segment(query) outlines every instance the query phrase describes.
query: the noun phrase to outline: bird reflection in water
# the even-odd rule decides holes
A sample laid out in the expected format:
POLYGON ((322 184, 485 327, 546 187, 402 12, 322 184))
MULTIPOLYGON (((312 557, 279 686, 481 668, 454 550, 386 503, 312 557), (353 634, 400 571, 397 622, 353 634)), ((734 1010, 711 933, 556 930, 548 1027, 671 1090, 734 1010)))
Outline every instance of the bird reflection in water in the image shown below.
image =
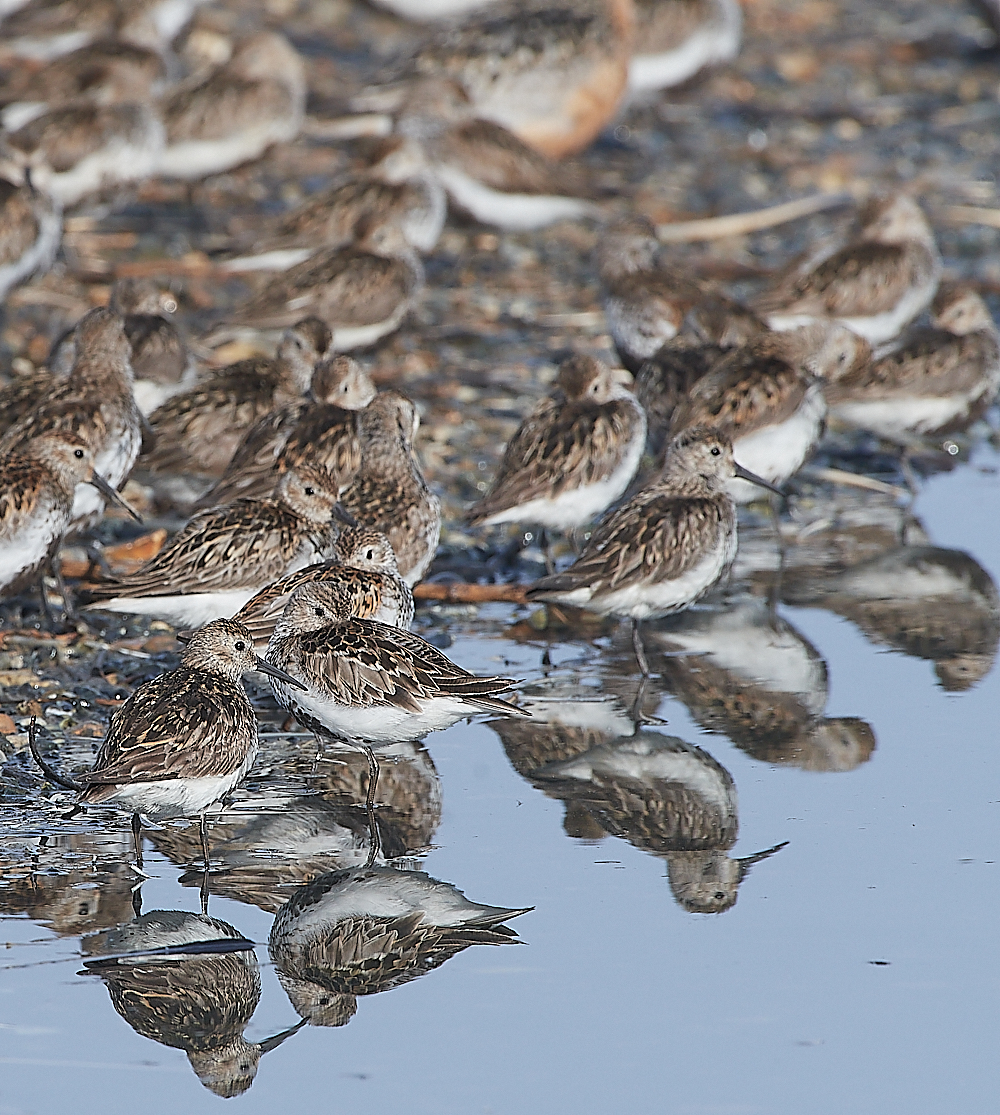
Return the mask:
POLYGON ((822 576, 788 576, 781 595, 788 604, 825 608, 853 622, 870 640, 911 656, 931 661, 940 686, 948 692, 964 692, 980 682, 992 669, 1000 639, 1000 597, 991 576, 975 559, 963 551, 938 547, 922 541, 899 546, 874 558, 822 576))
POLYGON ((564 826, 569 837, 596 841, 607 835, 621 836, 634 846, 665 859, 670 890, 682 908, 693 913, 720 913, 732 907, 750 867, 784 847, 784 843, 748 857, 732 858, 729 854, 738 836, 737 794, 731 774, 706 751, 677 738, 646 729, 631 731, 632 721, 612 702, 589 699, 527 700, 533 720, 492 724, 516 770, 551 797, 563 800, 566 806, 564 826))
POLYGON ((828 677, 826 663, 814 646, 760 597, 744 597, 719 610, 695 610, 650 632, 649 645, 660 651, 655 666, 667 688, 685 704, 694 719, 708 731, 723 733, 750 756, 765 762, 792 765, 809 770, 830 772, 852 770, 870 759, 877 743, 870 724, 856 717, 827 717, 828 677))
POLYGON ((456 888, 419 871, 375 866, 329 873, 298 889, 276 916, 269 938, 269 951, 281 983, 299 1017, 315 1026, 343 1026, 356 1014, 358 997, 388 990, 424 975, 471 945, 516 943, 516 932, 502 923, 527 912, 532 908, 502 908, 471 902, 456 888))
POLYGON ((183 1049, 201 1084, 219 1096, 230 1097, 244 1093, 254 1081, 261 1057, 301 1027, 301 1023, 263 1042, 250 1042, 243 1036, 261 996, 261 981, 252 943, 228 923, 203 915, 180 911, 152 911, 116 928, 84 939, 85 971, 80 974, 96 974, 106 983, 114 1008, 137 1033, 169 1047, 183 1049))
MULTIPOLYGON (((315 792, 298 795, 274 792, 253 794, 213 827, 212 864, 208 879, 209 893, 253 904, 272 914, 289 899, 293 889, 329 871, 364 866, 373 848, 366 811, 355 803, 364 798, 369 770, 365 755, 347 749, 322 759, 305 781, 315 792)), ((419 743, 401 743, 380 751, 381 771, 376 793, 381 853, 391 860, 426 850, 441 819, 441 783, 428 751, 419 743)), ((164 828, 149 835, 156 848, 175 864, 197 863, 197 832, 193 829, 164 828)), ((192 869, 180 877, 182 885, 201 886, 203 872, 192 869)))

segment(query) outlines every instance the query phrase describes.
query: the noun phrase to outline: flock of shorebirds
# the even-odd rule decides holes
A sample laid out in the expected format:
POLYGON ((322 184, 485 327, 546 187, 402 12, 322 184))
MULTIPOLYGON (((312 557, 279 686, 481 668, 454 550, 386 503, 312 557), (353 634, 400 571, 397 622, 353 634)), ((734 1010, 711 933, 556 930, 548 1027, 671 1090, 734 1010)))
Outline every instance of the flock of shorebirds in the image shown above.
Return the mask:
MULTIPOLYGON (((131 811, 139 866, 141 817, 199 817, 207 866, 206 811, 241 783, 258 755, 258 729, 242 675, 263 670, 279 705, 319 738, 355 744, 369 755, 368 809, 376 855, 374 747, 414 739, 476 714, 527 716, 510 698, 511 679, 472 675, 410 630, 414 588, 438 549, 442 510, 415 457, 418 411, 400 391, 380 391, 348 351, 371 346, 400 326, 424 286, 420 254, 434 249, 450 203, 483 223, 529 230, 559 219, 601 219, 600 201, 558 160, 587 146, 630 97, 644 96, 734 56, 740 38, 737 0, 513 0, 459 15, 448 5, 410 0, 402 14, 452 17, 381 86, 363 91, 337 126, 346 135, 376 132, 384 138, 370 165, 272 221, 219 262, 232 273, 266 273, 256 293, 214 326, 201 348, 252 334, 278 342, 275 353, 203 371, 172 318, 169 291, 128 279, 54 346, 47 367, 16 378, 0 392, 0 593, 8 596, 38 585, 48 612, 45 577, 55 578, 65 615, 79 619, 57 564, 62 540, 91 530, 119 495, 134 468, 163 482, 192 517, 141 570, 117 576, 106 569, 77 591, 87 610, 142 614, 169 620, 185 644, 178 667, 140 686, 115 714, 92 769, 72 776, 55 770, 32 745, 48 776, 90 802, 131 811)), ((737 505, 776 495, 815 450, 829 414, 907 451, 926 437, 965 427, 985 412, 1000 386, 1000 341, 988 308, 971 287, 941 282, 942 264, 930 226, 915 199, 898 193, 866 200, 844 240, 820 247, 747 305, 678 272, 651 223, 638 214, 605 222, 595 262, 620 368, 580 353, 562 363, 554 387, 509 440, 491 487, 468 513, 469 525, 523 524, 544 531, 588 532, 573 562, 530 585, 526 599, 631 620, 638 668, 648 673, 639 624, 689 608, 727 575, 737 551, 737 505)), ((155 175, 196 180, 244 163, 300 132, 307 92, 304 63, 282 34, 260 31, 207 58, 183 59, 172 46, 196 8, 195 0, 30 0, 0 5, 0 51, 6 62, 0 142, 0 296, 48 268, 59 249, 62 210, 101 191, 155 175)))

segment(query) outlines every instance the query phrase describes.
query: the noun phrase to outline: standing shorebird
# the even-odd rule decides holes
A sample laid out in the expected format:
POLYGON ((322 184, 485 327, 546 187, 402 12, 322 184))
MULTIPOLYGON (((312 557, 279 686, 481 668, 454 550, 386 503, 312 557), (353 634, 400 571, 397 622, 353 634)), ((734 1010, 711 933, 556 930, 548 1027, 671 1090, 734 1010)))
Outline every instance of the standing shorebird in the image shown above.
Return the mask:
POLYGON ((92 484, 105 498, 122 505, 134 515, 94 466, 94 455, 84 441, 69 433, 46 433, 27 441, 16 451, 0 459, 0 594, 10 594, 30 581, 53 557, 70 525, 76 489, 79 484, 92 484))
POLYGON ((12 289, 38 272, 45 273, 53 263, 62 238, 61 206, 54 198, 40 191, 29 180, 17 185, 21 177, 14 168, 7 168, 11 178, 0 174, 0 278, 0 302, 5 302, 8 294, 12 289))
POLYGON ((622 495, 637 470, 646 442, 646 420, 643 410, 628 387, 633 377, 623 369, 610 369, 592 357, 573 356, 560 366, 554 392, 540 402, 523 422, 507 446, 492 487, 466 515, 468 523, 492 525, 508 522, 526 522, 558 530, 576 529, 592 521, 622 495))
POLYGON ((283 475, 273 497, 263 500, 238 500, 227 506, 198 512, 152 560, 135 573, 90 586, 91 610, 159 615, 179 625, 194 627, 236 612, 261 590, 279 577, 331 556, 338 528, 333 521, 338 496, 336 480, 327 474, 303 466, 283 475))
POLYGON ((643 216, 633 216, 614 223, 603 233, 597 251, 597 267, 603 290, 604 310, 617 351, 625 367, 635 373, 688 324, 699 340, 728 349, 743 344, 768 328, 751 310, 724 296, 712 293, 662 260, 662 247, 651 222, 643 216))
POLYGON ((513 681, 502 677, 479 677, 464 670, 420 637, 402 629, 352 615, 352 594, 342 585, 312 581, 294 590, 275 628, 266 653, 267 660, 302 683, 293 690, 276 677, 271 684, 278 703, 319 737, 339 739, 366 752, 370 771, 366 806, 372 831, 371 859, 377 854, 378 842, 373 799, 380 769, 370 745, 418 739, 432 731, 446 728, 463 718, 484 712, 525 716, 521 709, 496 695, 509 689, 513 681))
POLYGON ((155 448, 142 461, 152 472, 197 472, 211 476, 221 476, 246 431, 275 408, 300 399, 308 388, 316 364, 329 348, 332 339, 329 327, 318 318, 303 318, 285 332, 278 345, 276 358, 252 357, 221 368, 196 386, 172 397, 150 415, 150 424, 156 437, 155 448))
POLYGON ((158 819, 199 816, 205 871, 209 861, 206 811, 233 791, 248 774, 259 750, 257 720, 241 680, 244 673, 258 669, 296 689, 302 684, 255 654, 249 630, 231 620, 218 620, 197 631, 183 650, 179 667, 140 685, 114 714, 92 770, 71 779, 56 773, 39 755, 31 730, 32 752, 48 776, 78 792, 80 805, 108 805, 131 811, 137 865, 142 866, 141 828, 143 816, 158 819))
POLYGON ((875 345, 891 340, 933 300, 941 274, 941 261, 931 228, 916 201, 900 194, 872 200, 859 212, 856 235, 844 245, 813 258, 756 301, 754 308, 765 318, 772 329, 784 330, 816 321, 836 320, 875 345))
POLYGON ((925 436, 963 429, 980 416, 993 401, 1000 386, 1000 340, 994 321, 981 297, 972 289, 962 284, 943 284, 932 303, 932 326, 915 330, 896 348, 864 366, 829 381, 824 388, 832 417, 890 440, 906 439, 910 435, 925 436))
POLYGON ((227 503, 237 498, 265 498, 272 493, 281 474, 304 463, 342 477, 344 485, 352 481, 361 463, 361 445, 358 412, 364 409, 376 395, 376 389, 368 374, 351 357, 337 356, 319 361, 313 373, 308 398, 276 408, 249 429, 237 447, 220 480, 196 503, 195 507, 209 507, 227 503))
POLYGON ((411 589, 399 575, 396 560, 390 542, 383 533, 369 528, 345 528, 337 538, 335 559, 309 566, 276 581, 255 595, 234 617, 253 633, 255 646, 266 646, 291 595, 300 585, 312 582, 330 583, 343 588, 349 596, 352 615, 359 618, 372 619, 384 624, 408 629, 413 619, 414 605, 411 589))
POLYGON ((678 85, 688 80, 704 67, 733 59, 739 51, 742 35, 742 11, 738 0, 636 0, 635 50, 629 64, 628 84, 630 93, 647 93, 678 85))
POLYGON ((392 390, 380 393, 361 413, 362 445, 362 465, 354 481, 342 494, 341 502, 346 510, 360 523, 380 531, 387 536, 395 554, 400 574, 411 587, 421 579, 436 554, 441 528, 441 507, 439 498, 428 488, 414 453, 414 439, 419 426, 419 416, 413 402, 392 390))
POLYGON ((301 126, 305 108, 306 82, 303 60, 282 35, 263 31, 239 43, 228 62, 197 85, 180 85, 165 98, 161 108, 166 130, 165 146, 156 165, 158 174, 192 180, 223 172, 262 155, 272 144, 294 140, 301 126))
MULTIPOLYGON (((672 413, 671 428, 675 434, 690 426, 707 426, 722 432, 731 440, 737 461, 770 484, 781 484, 798 470, 821 439, 826 408, 821 380, 855 372, 870 360, 870 347, 860 336, 834 323, 818 323, 787 332, 766 334, 721 357, 691 388, 672 413)), ((737 480, 728 486, 737 503, 747 503, 758 497, 752 485, 737 480)))
MULTIPOLYGON (((116 490, 126 481, 141 446, 141 416, 135 402, 129 344, 121 317, 109 309, 94 309, 84 316, 76 327, 74 338, 76 356, 69 376, 53 383, 42 401, 6 431, 0 442, 0 453, 11 452, 44 432, 70 433, 81 439, 92 452, 94 469, 116 490)), ((72 529, 85 529, 97 522, 105 510, 105 495, 86 480, 77 484, 72 513, 72 529)))
POLYGON ((540 580, 527 590, 527 598, 575 606, 602 615, 611 614, 631 619, 636 657, 643 675, 650 674, 638 630, 641 619, 664 617, 687 608, 701 598, 727 574, 738 550, 735 506, 726 484, 735 476, 777 492, 771 484, 734 462, 732 443, 725 434, 700 426, 684 430, 669 444, 662 471, 653 482, 610 515, 594 531, 580 556, 568 569, 540 580))

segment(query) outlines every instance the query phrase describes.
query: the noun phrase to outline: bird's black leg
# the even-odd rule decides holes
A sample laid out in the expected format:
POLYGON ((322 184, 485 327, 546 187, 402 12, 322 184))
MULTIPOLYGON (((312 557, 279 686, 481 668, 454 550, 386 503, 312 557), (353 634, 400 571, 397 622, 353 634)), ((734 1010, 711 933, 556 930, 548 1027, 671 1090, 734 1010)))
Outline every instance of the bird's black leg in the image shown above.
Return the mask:
POLYGON ((132 815, 131 825, 133 837, 136 860, 136 865, 140 870, 143 866, 142 835, 142 823, 140 814, 137 812, 132 815))
POLYGON ((207 916, 209 896, 209 876, 210 858, 207 822, 207 815, 202 812, 200 820, 200 834, 204 867, 200 894, 202 914, 207 916))
POLYGON ((634 651, 637 662, 642 675, 645 677, 650 677, 650 672, 647 660, 645 654, 640 631, 640 620, 632 619, 632 638, 634 651))
POLYGON ((551 552, 550 541, 545 527, 539 529, 537 536, 538 545, 543 555, 547 574, 550 575, 554 574, 556 570, 554 559, 551 552))
POLYGON ((366 754, 369 765, 369 777, 366 801, 366 808, 368 820, 370 846, 366 866, 370 866, 378 856, 380 849, 380 836, 377 819, 375 813, 375 797, 380 770, 378 762, 371 747, 365 744, 359 744, 366 754))
POLYGON ((50 560, 50 568, 58 590, 63 602, 63 610, 67 621, 76 623, 78 618, 73 601, 62 575, 62 564, 57 552, 50 560))

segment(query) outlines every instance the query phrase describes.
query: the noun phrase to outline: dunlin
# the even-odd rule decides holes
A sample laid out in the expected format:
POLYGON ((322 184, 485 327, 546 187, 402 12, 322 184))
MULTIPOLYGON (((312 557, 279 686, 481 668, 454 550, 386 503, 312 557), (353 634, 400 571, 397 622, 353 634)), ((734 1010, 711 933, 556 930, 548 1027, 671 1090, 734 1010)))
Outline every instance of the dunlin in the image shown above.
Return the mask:
POLYGON ((917 203, 905 195, 873 199, 859 212, 857 233, 840 248, 826 252, 792 273, 754 304, 773 329, 787 329, 818 320, 837 320, 875 345, 892 339, 932 301, 939 282, 941 261, 931 228, 917 203))
POLYGON ((678 336, 661 347, 655 355, 641 364, 635 378, 635 395, 647 416, 647 446, 653 456, 659 459, 669 438, 670 424, 674 412, 694 386, 728 350, 716 345, 699 343, 686 336, 678 336))
POLYGON ((237 447, 222 477, 195 506, 202 507, 221 505, 237 498, 264 498, 272 493, 281 473, 305 463, 339 476, 344 486, 353 480, 361 464, 362 454, 358 413, 375 397, 376 389, 367 373, 353 360, 345 355, 322 359, 313 371, 309 399, 279 406, 249 429, 237 447))
POLYGON ((635 49, 629 64, 628 85, 631 93, 647 93, 678 85, 688 80, 704 67, 733 59, 739 51, 742 35, 742 11, 738 0, 635 0, 635 49))
POLYGON ((220 618, 194 633, 181 656, 180 666, 138 686, 113 717, 92 769, 71 779, 60 776, 61 783, 77 789, 79 804, 113 806, 131 811, 137 863, 142 864, 141 825, 143 815, 152 819, 200 816, 205 868, 209 862, 206 811, 234 790, 250 770, 259 749, 257 720, 241 680, 244 673, 258 669, 294 688, 301 684, 254 653, 251 634, 240 624, 220 618))
POLYGON ((575 606, 603 615, 610 614, 631 618, 637 659, 643 674, 649 673, 639 634, 638 622, 679 612, 696 602, 726 575, 736 555, 737 539, 735 505, 726 485, 735 476, 767 488, 772 486, 734 461, 732 443, 725 434, 701 426, 684 430, 669 444, 662 471, 652 483, 611 514, 594 531, 578 559, 566 570, 542 579, 527 589, 527 598, 575 606))
POLYGON ((29 440, 0 460, 0 593, 10 593, 27 583, 52 557, 72 521, 72 510, 78 484, 91 484, 107 499, 120 503, 119 495, 95 469, 93 453, 83 440, 70 433, 45 433, 29 440))
POLYGON ((646 420, 642 409, 629 388, 633 377, 622 369, 611 369, 591 357, 573 356, 560 366, 554 392, 540 402, 523 422, 507 445, 493 484, 482 500, 466 513, 469 523, 490 525, 508 522, 525 522, 559 530, 577 529, 592 521, 622 495, 635 474, 646 443, 646 420))
MULTIPOLYGON (((134 399, 130 349, 121 317, 108 309, 94 309, 82 318, 75 330, 75 359, 69 377, 54 382, 42 402, 8 429, 0 441, 0 453, 8 452, 46 432, 74 433, 92 451, 94 468, 114 488, 120 488, 131 470, 141 445, 141 417, 134 399)), ((88 482, 78 483, 72 514, 74 529, 84 529, 96 522, 104 512, 105 496, 88 482)))
POLYGON ((420 872, 373 865, 365 868, 327 873, 298 889, 278 913, 270 931, 268 947, 280 981, 297 1013, 312 1026, 340 1026, 347 1023, 357 1010, 356 996, 389 990, 429 972, 472 944, 510 944, 517 936, 504 922, 529 912, 531 908, 503 908, 472 902, 457 888, 420 872))
MULTIPOLYGON (((672 414, 671 429, 674 434, 688 426, 706 426, 719 430, 730 439, 738 462, 773 485, 782 483, 799 469, 820 440, 826 408, 821 379, 850 373, 870 360, 870 347, 861 337, 844 327, 830 323, 819 323, 786 332, 767 334, 721 357, 704 376, 697 380, 672 414)), ((736 502, 744 503, 760 497, 751 484, 733 482, 729 488, 736 502)))
POLYGON ((446 215, 445 191, 432 173, 420 144, 399 135, 384 140, 366 171, 351 176, 314 195, 278 220, 272 232, 261 237, 258 229, 254 229, 253 254, 226 261, 222 266, 232 271, 285 270, 309 258, 320 247, 331 249, 353 244, 358 227, 392 224, 398 227, 407 243, 418 252, 430 252, 438 241, 446 215))
POLYGON ((848 424, 870 431, 889 440, 951 432, 965 428, 991 405, 1000 387, 1000 341, 994 321, 981 297, 972 288, 957 284, 943 284, 932 303, 932 326, 914 330, 898 347, 876 360, 828 382, 824 388, 832 416, 848 424))
POLYGON ((495 121, 476 117, 464 91, 454 81, 428 81, 420 84, 397 121, 397 130, 420 140, 437 180, 445 187, 452 205, 481 222, 513 230, 525 230, 541 227, 559 220, 599 216, 599 211, 591 200, 592 192, 580 173, 556 163, 495 121))
POLYGON ((278 580, 254 596, 234 617, 252 631, 256 647, 266 646, 291 595, 299 586, 313 581, 333 584, 343 588, 350 598, 351 614, 359 618, 372 619, 384 624, 408 629, 412 621, 414 610, 412 591, 399 575, 394 553, 385 535, 370 528, 345 528, 336 541, 336 557, 330 561, 307 567, 278 580))
POLYGON ((4 106, 0 114, 0 121, 6 130, 13 131, 51 107, 77 101, 104 104, 147 101, 156 96, 166 76, 165 61, 158 51, 124 40, 114 38, 96 41, 62 56, 40 68, 16 66, 0 89, 0 101, 4 106))
POLYGON ((413 403, 393 390, 378 395, 361 413, 362 445, 362 465, 355 480, 342 494, 341 501, 346 510, 360 523, 378 530, 387 536, 395 553, 400 574, 411 587, 422 578, 436 553, 441 529, 441 501, 428 487, 415 456, 414 441, 419 424, 419 416, 413 403))
POLYGON ((597 267, 603 290, 603 302, 608 325, 623 364, 634 373, 665 344, 675 338, 686 324, 696 338, 728 349, 742 344, 768 328, 751 310, 719 294, 712 293, 665 261, 652 223, 643 217, 633 216, 612 224, 602 235, 597 252, 597 267))
POLYGON ((143 180, 154 173, 163 148, 165 135, 163 125, 150 106, 140 102, 101 104, 77 102, 48 110, 5 136, 5 143, 17 163, 30 171, 32 180, 39 189, 50 194, 63 206, 72 206, 87 196, 105 188, 143 180))
POLYGON ((492 712, 504 715, 524 715, 517 707, 496 695, 510 689, 511 679, 471 675, 417 635, 396 627, 351 615, 351 595, 339 585, 313 581, 294 590, 275 629, 266 654, 267 660, 304 684, 305 690, 293 689, 276 678, 272 686, 278 702, 311 731, 353 742, 387 743, 418 738, 478 713, 492 712))
POLYGON ((390 223, 364 227, 356 246, 318 250, 302 262, 273 277, 260 292, 227 319, 234 324, 265 330, 285 327, 305 312, 325 320, 333 331, 336 352, 367 346, 398 328, 420 294, 424 280, 423 267, 399 228, 390 223))
POLYGON ((179 86, 160 105, 166 129, 166 142, 156 168, 161 175, 186 179, 197 179, 216 174, 259 157, 272 144, 294 140, 301 126, 305 107, 306 85, 303 61, 283 36, 263 31, 238 44, 229 61, 197 85, 179 86))
POLYGON ((206 377, 198 386, 174 396, 152 413, 149 421, 157 440, 153 451, 144 457, 144 465, 154 472, 197 472, 207 475, 221 476, 246 431, 275 408, 300 399, 309 386, 316 363, 327 352, 332 338, 327 324, 316 318, 305 318, 287 331, 279 343, 276 358, 252 357, 227 366, 206 377))
POLYGON ((274 580, 332 555, 337 529, 332 519, 338 495, 327 474, 302 466, 298 471, 284 473, 273 497, 263 500, 238 500, 228 506, 199 512, 137 573, 101 582, 90 587, 91 608, 103 611, 159 615, 181 626, 194 627, 234 613, 274 580))
MULTIPOLYGON (((170 397, 192 386, 197 374, 197 366, 188 350, 182 334, 171 317, 177 310, 177 299, 170 291, 147 279, 120 279, 112 287, 110 308, 122 316, 131 351, 136 403, 143 415, 149 415, 170 397)), ((57 343, 50 358, 50 366, 56 376, 68 374, 75 356, 75 334, 71 331, 57 343)))
POLYGON ((411 72, 418 77, 444 77, 456 81, 468 95, 477 117, 498 123, 544 154, 557 159, 587 147, 614 115, 625 91, 632 40, 634 10, 630 2, 615 0, 516 0, 491 7, 441 31, 413 57, 411 72))
POLYGON ((245 1093, 255 1079, 262 1056, 297 1031, 302 1023, 261 1042, 248 1041, 243 1034, 260 1000, 260 976, 252 942, 231 925, 206 915, 174 910, 153 910, 109 932, 85 939, 85 969, 105 982, 115 1009, 138 1034, 172 1048, 183 1049, 201 1083, 216 1095, 229 1098, 245 1093))
MULTIPOLYGON (((52 264, 61 241, 62 233, 61 207, 55 199, 35 188, 30 180, 19 185, 0 174, 0 302, 5 302, 9 291, 35 274, 46 272, 52 264)), ((0 412, 6 424, 7 412, 4 408, 0 412)))

